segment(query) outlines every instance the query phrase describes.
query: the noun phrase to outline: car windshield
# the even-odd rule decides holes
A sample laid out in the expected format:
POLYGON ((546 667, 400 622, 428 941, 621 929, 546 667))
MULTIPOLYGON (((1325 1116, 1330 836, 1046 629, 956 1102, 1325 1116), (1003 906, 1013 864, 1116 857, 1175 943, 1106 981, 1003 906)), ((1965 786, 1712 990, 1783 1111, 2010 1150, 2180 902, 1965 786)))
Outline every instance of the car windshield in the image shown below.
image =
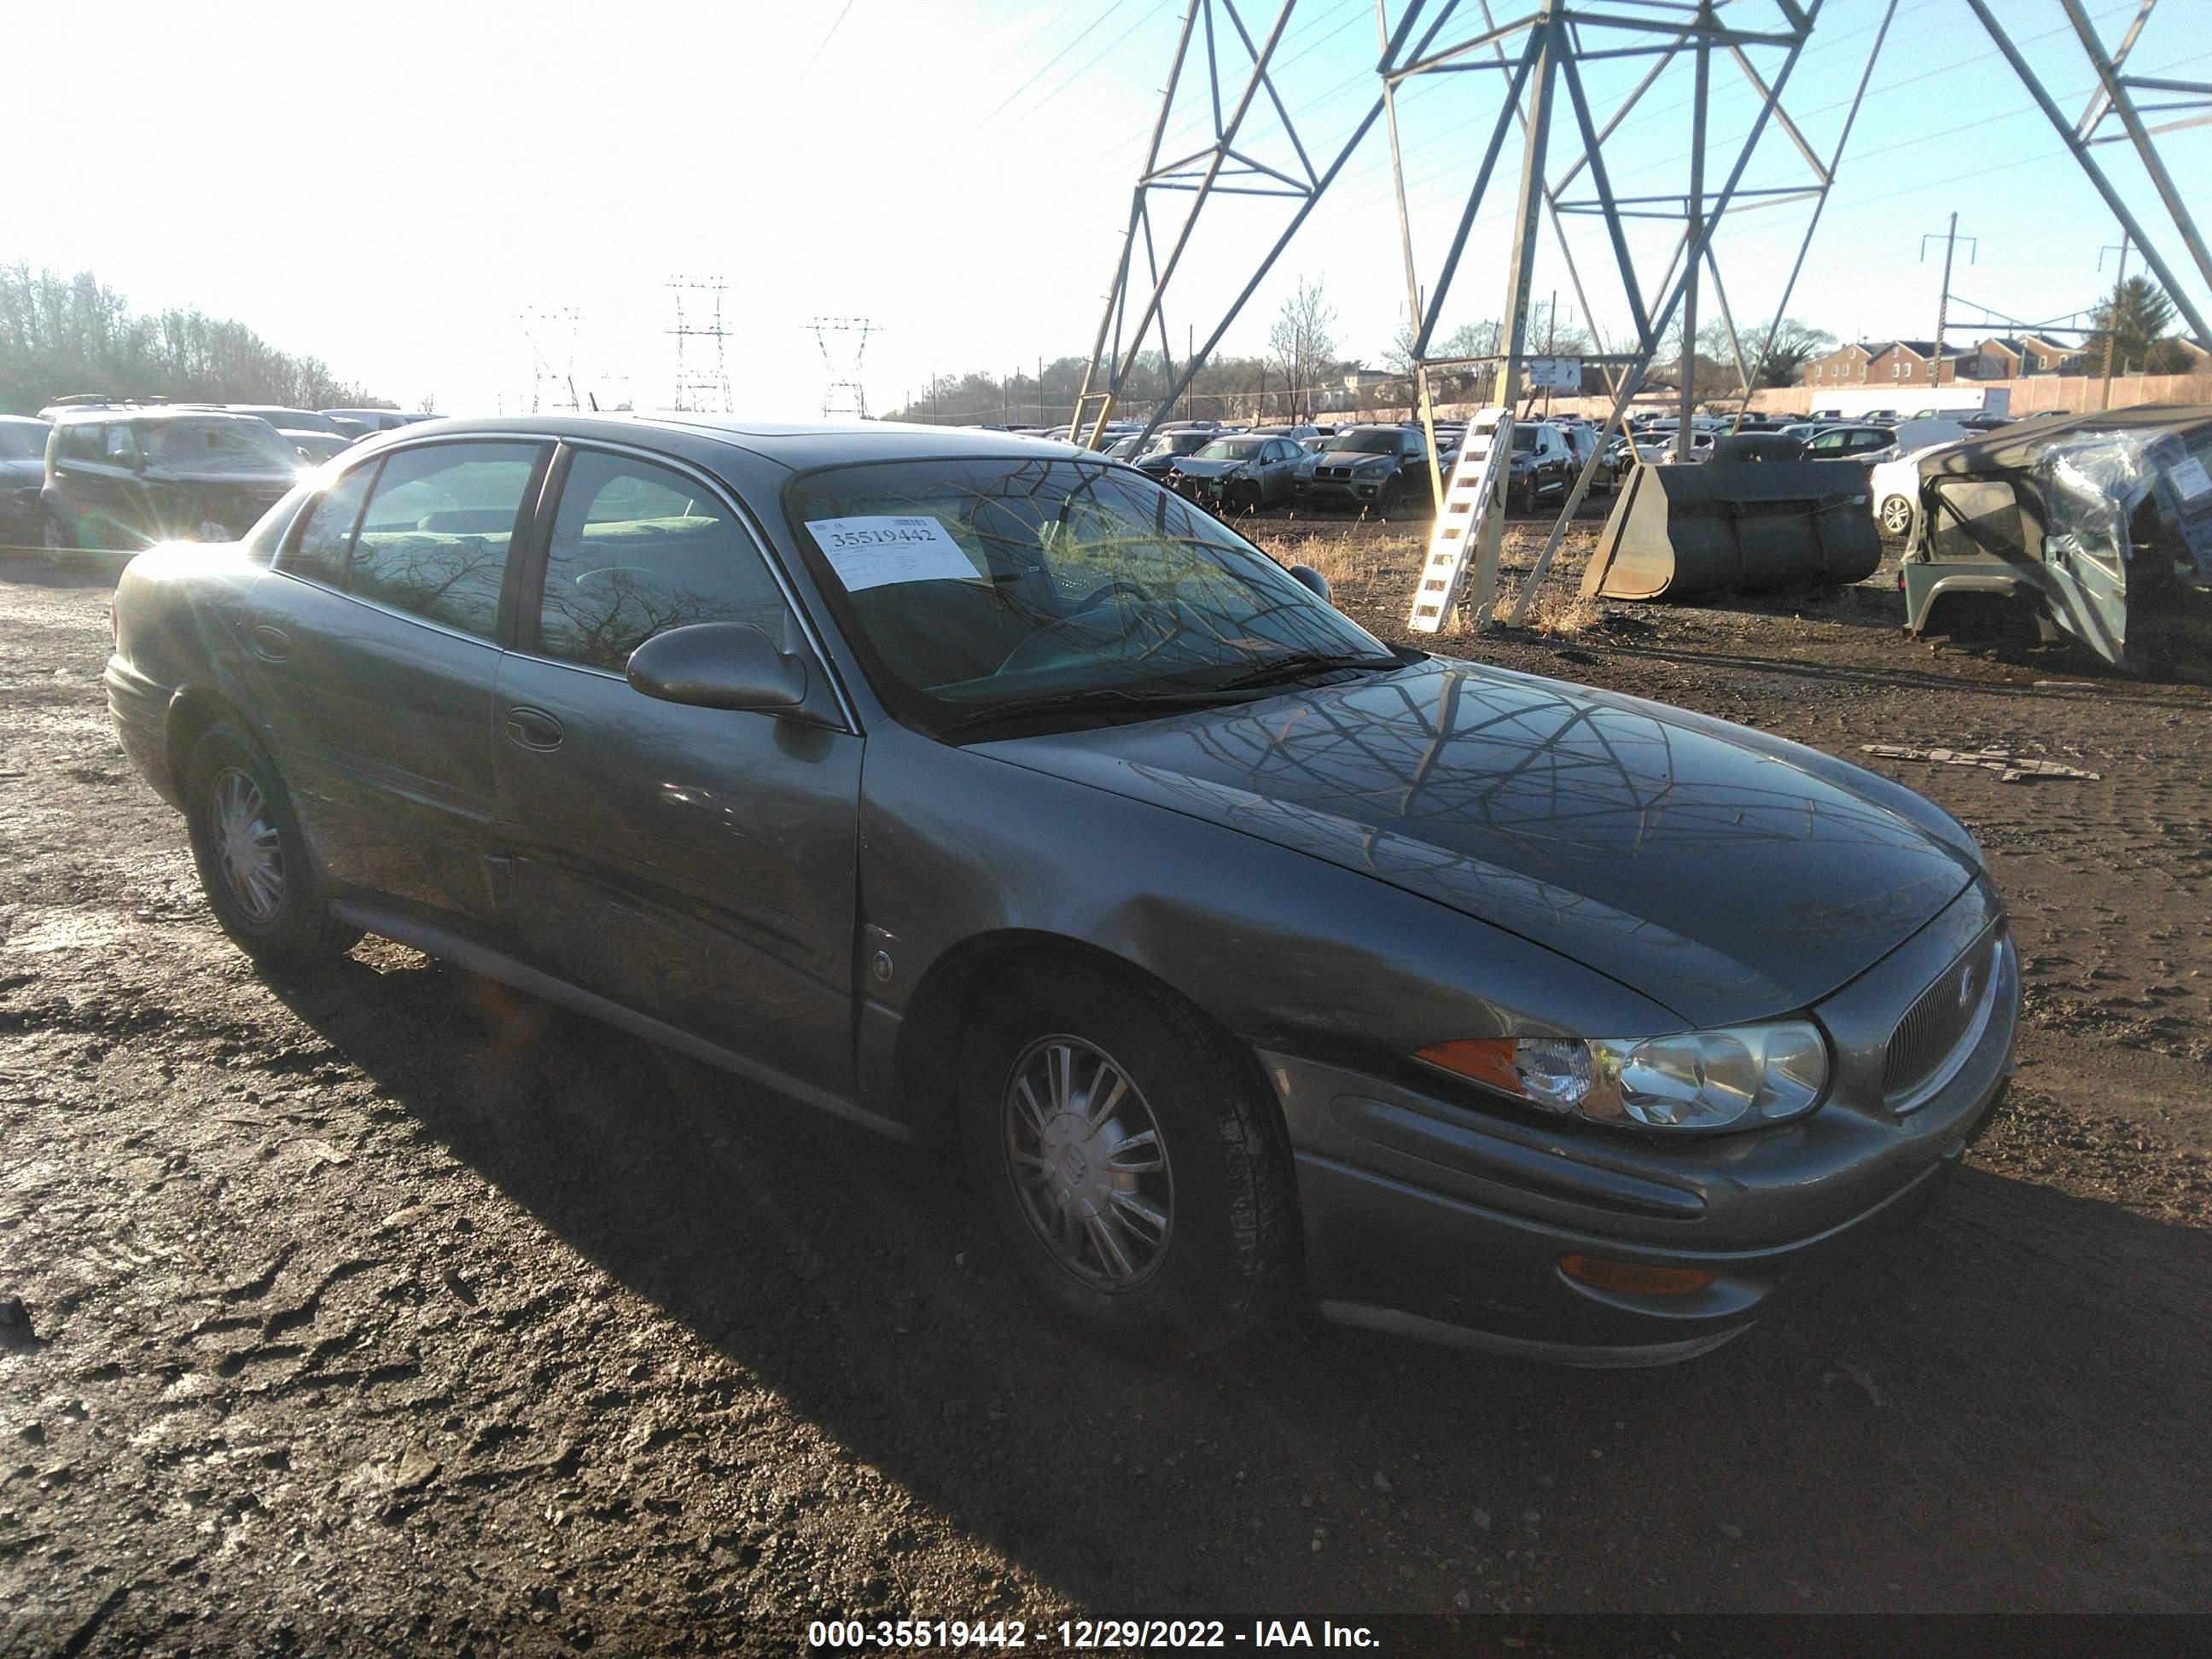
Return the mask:
POLYGON ((1018 705, 1087 696, 1098 704, 1141 709, 1145 700, 1231 694, 1232 683, 1315 658, 1393 665, 1388 649, 1218 521, 1134 471, 1094 461, 991 458, 839 467, 803 477, 789 486, 786 508, 821 586, 879 693, 903 719, 939 732, 1022 713, 1018 705))
POLYGON ((1245 460, 1257 457, 1261 447, 1261 441, 1245 438, 1215 441, 1197 452, 1197 459, 1214 460, 1245 460))
POLYGON ((1147 454, 1180 456, 1191 455, 1212 441, 1212 434, 1203 431, 1170 433, 1157 435, 1152 441, 1147 454))
POLYGON ((1330 452, 1389 454, 1397 453, 1400 444, 1400 434, 1389 429, 1341 433, 1329 441, 1330 452))
POLYGON ((46 428, 42 426, 19 425, 10 422, 0 424, 0 459, 24 459, 42 457, 46 446, 46 428))
POLYGON ((149 459, 166 466, 294 473, 299 469, 298 452, 264 421, 256 418, 182 419, 147 422, 139 432, 149 459))
POLYGON ((1516 428, 1513 435, 1513 447, 1516 453, 1526 453, 1534 452, 1539 444, 1535 430, 1524 426, 1516 428))

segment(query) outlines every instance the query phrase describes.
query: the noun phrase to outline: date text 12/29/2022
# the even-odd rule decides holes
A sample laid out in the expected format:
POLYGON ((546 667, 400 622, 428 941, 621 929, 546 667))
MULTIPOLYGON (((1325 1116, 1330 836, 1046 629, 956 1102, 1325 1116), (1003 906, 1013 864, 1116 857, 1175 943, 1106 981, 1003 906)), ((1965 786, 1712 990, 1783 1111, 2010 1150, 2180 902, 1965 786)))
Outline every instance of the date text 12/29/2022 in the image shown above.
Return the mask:
POLYGON ((807 1650, 815 1653, 844 1650, 881 1652, 978 1650, 1036 1650, 1048 1652, 1122 1651, 1136 1649, 1310 1648, 1375 1649, 1382 1644, 1368 1626, 1300 1620, 1254 1620, 1242 1628, 1222 1620, 1079 1620, 1034 1625, 1024 1620, 811 1620, 806 1628, 807 1650))

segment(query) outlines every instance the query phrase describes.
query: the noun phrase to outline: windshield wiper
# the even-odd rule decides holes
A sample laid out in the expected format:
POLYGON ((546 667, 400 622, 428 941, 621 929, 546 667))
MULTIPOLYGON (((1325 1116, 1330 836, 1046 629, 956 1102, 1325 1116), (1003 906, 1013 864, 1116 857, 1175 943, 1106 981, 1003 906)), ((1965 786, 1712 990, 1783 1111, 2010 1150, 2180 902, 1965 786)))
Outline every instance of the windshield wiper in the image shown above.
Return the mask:
POLYGON ((1109 687, 1010 700, 957 718, 941 727, 948 733, 1000 721, 1071 712, 1135 710, 1156 712, 1247 701, 1232 687, 1142 691, 1109 687))
POLYGON ((1364 667, 1375 669, 1395 668, 1402 665, 1395 657, 1379 657, 1365 653, 1302 652, 1273 659, 1253 670, 1223 683, 1218 690, 1232 690, 1259 687, 1293 680, 1320 671, 1364 667))

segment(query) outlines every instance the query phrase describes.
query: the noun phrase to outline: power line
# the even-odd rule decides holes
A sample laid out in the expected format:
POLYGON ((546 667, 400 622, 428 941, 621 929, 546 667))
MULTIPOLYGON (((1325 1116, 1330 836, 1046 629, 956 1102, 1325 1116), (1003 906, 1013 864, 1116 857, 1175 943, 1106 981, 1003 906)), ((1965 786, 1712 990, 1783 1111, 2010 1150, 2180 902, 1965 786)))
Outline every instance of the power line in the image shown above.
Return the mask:
POLYGON ((811 70, 853 9, 855 0, 847 0, 844 4, 802 69, 802 76, 811 70))
POLYGON ((1062 48, 1018 86, 977 124, 975 130, 980 131, 1024 94, 1069 54, 1080 43, 1127 3, 1129 0, 1111 0, 1111 3, 1062 48))

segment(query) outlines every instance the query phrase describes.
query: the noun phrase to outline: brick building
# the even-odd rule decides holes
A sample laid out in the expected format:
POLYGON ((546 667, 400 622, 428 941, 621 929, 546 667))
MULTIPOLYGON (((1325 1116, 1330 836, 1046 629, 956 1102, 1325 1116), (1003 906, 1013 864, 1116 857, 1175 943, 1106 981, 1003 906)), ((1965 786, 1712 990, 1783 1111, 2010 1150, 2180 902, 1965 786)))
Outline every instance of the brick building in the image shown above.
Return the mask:
MULTIPOLYGON (((1926 339, 1851 343, 1805 365, 1801 371, 1800 385, 1816 390, 1850 386, 1928 386, 1935 383, 1933 343, 1926 339)), ((1946 345, 1942 383, 1981 378, 1980 351, 1975 347, 1946 345)))

